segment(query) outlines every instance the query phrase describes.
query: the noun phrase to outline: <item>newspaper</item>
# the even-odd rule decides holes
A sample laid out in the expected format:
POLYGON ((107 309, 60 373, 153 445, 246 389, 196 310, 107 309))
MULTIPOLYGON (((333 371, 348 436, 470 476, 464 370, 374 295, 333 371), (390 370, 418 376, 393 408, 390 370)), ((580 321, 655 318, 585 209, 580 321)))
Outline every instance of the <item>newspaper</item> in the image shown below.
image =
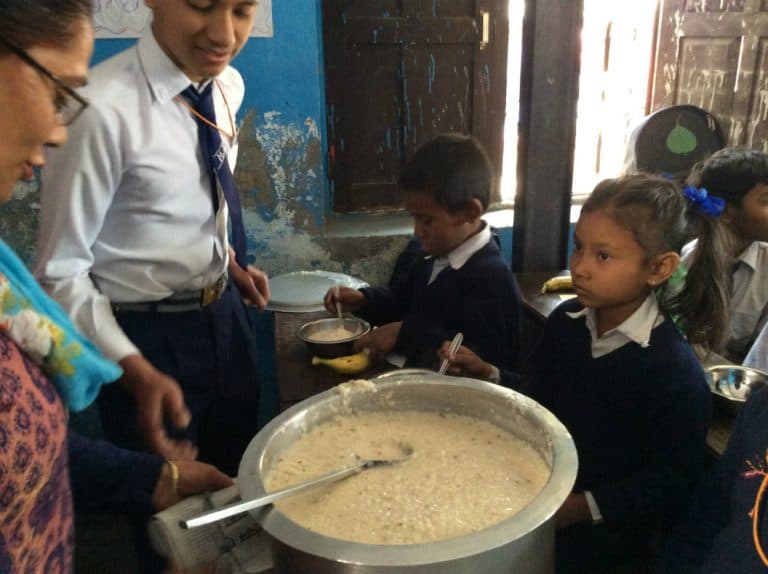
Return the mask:
POLYGON ((211 524, 189 529, 180 528, 179 522, 196 516, 209 510, 221 507, 239 500, 237 485, 219 491, 192 496, 153 516, 149 524, 150 540, 157 551, 172 562, 177 569, 186 574, 196 574, 200 572, 215 572, 219 574, 258 574, 272 570, 272 562, 269 538, 249 513, 234 516, 211 524))

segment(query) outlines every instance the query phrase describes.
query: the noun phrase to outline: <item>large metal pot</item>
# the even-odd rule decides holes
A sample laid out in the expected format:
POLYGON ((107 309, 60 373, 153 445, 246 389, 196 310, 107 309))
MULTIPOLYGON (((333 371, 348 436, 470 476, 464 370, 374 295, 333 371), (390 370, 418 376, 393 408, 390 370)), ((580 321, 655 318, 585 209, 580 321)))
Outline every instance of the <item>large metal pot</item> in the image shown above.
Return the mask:
POLYGON ((541 493, 517 515, 481 531, 444 541, 409 545, 374 545, 351 542, 323 536, 295 524, 272 506, 252 512, 273 540, 273 561, 277 572, 294 574, 379 573, 465 573, 482 574, 518 572, 528 574, 553 573, 554 555, 554 515, 573 487, 577 469, 577 456, 572 438, 563 425, 548 411, 531 399, 503 387, 479 380, 412 372, 375 379, 380 392, 356 392, 343 396, 332 389, 312 397, 283 412, 260 431, 248 446, 240 465, 238 481, 242 499, 264 494, 262 477, 284 449, 298 439, 304 431, 336 415, 344 408, 358 410, 446 410, 487 420, 525 440, 539 452, 551 469, 550 477, 541 493))

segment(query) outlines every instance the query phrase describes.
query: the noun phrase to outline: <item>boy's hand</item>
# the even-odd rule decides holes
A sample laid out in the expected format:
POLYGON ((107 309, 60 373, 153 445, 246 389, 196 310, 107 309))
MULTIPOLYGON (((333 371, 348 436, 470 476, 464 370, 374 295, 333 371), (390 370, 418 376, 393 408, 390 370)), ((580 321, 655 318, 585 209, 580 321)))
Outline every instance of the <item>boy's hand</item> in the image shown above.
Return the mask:
POLYGON ((328 290, 324 298, 324 305, 326 310, 330 313, 336 315, 336 299, 338 291, 338 299, 341 304, 342 311, 348 311, 353 312, 360 309, 365 301, 365 296, 359 290, 347 287, 333 287, 328 290))
POLYGON ((141 355, 130 355, 119 361, 124 373, 120 380, 125 389, 131 394, 136 402, 138 432, 152 452, 156 452, 165 458, 177 460, 191 460, 197 457, 197 449, 190 441, 173 439, 166 433, 163 421, 167 419, 176 427, 182 429, 188 426, 191 416, 185 404, 182 389, 175 380, 158 370, 141 355))
POLYGON ((492 365, 484 361, 472 351, 463 345, 451 356, 448 355, 451 341, 445 340, 438 352, 440 359, 448 359, 450 362, 448 369, 448 373, 456 375, 465 374, 484 379, 488 378, 492 371, 492 365))
POLYGON ((359 351, 367 348, 369 351, 369 355, 372 360, 379 360, 384 358, 395 348, 402 322, 393 322, 376 328, 358 339, 355 343, 354 350, 359 351))
POLYGON ((248 265, 247 269, 242 269, 236 261, 234 252, 230 246, 230 256, 228 269, 229 273, 242 296, 246 304, 256 306, 260 311, 265 309, 269 299, 269 286, 267 274, 253 266, 248 265))

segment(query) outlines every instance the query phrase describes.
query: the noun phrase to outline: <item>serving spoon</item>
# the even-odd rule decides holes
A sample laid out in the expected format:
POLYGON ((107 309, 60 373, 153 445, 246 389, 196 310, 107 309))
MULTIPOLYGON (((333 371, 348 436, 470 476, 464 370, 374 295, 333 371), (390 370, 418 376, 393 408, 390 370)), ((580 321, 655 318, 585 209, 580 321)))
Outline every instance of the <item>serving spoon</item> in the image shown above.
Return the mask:
POLYGON ((396 464, 407 460, 414 451, 406 446, 403 457, 391 459, 358 459, 354 464, 290 486, 244 501, 237 502, 202 514, 190 519, 179 521, 180 528, 187 529, 204 525, 266 505, 283 498, 326 483, 333 482, 368 469, 396 464))
POLYGON ((335 308, 336 306, 337 317, 339 321, 342 326, 344 325, 343 320, 343 316, 341 303, 340 298, 340 289, 337 284, 334 288, 335 308))

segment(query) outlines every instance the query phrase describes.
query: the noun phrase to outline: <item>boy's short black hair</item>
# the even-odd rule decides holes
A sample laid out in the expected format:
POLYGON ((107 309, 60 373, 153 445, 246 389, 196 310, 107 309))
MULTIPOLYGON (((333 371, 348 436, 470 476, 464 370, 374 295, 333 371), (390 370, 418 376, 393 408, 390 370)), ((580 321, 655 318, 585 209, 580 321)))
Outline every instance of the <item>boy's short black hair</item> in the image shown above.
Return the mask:
POLYGON ((479 199, 485 211, 492 196, 495 179, 493 166, 481 143, 474 136, 455 133, 446 133, 438 136, 422 145, 404 167, 399 178, 400 189, 407 192, 428 192, 433 194, 437 204, 452 212, 462 209, 474 198, 479 199))

